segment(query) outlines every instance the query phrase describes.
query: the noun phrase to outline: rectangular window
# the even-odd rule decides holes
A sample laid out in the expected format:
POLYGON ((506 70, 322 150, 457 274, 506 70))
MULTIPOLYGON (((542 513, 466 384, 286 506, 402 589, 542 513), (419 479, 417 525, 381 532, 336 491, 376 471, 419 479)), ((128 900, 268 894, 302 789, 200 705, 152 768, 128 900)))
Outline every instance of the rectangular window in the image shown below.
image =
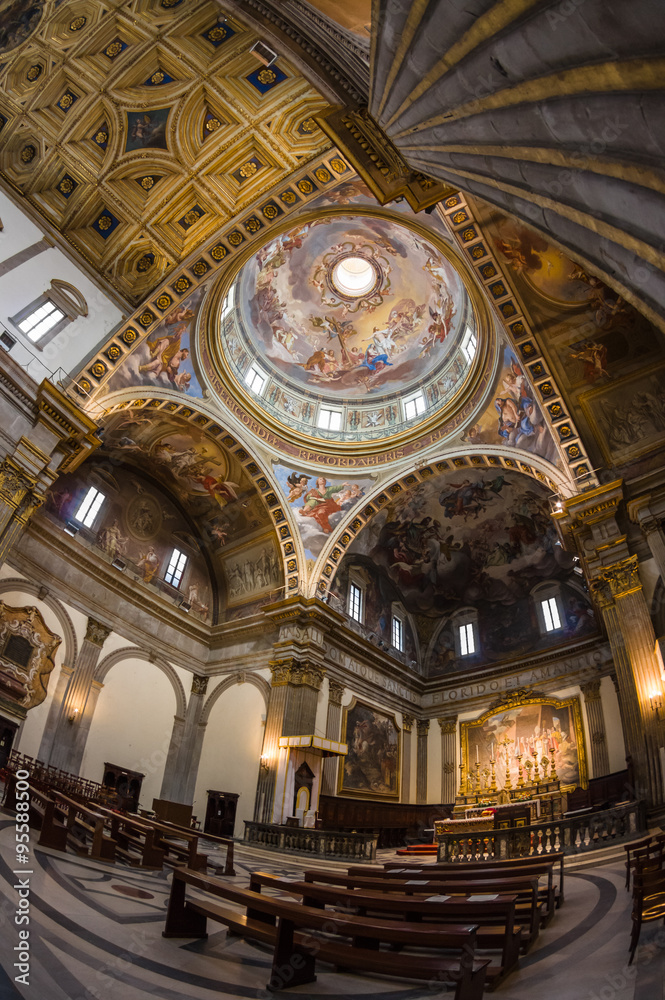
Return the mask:
POLYGON ((187 560, 187 556, 175 548, 172 553, 164 578, 165 582, 177 589, 179 586, 187 560))
POLYGON ((245 382, 252 391, 258 395, 262 394, 267 383, 267 377, 255 365, 251 365, 245 376, 245 382))
POLYGON ((461 350, 469 364, 471 363, 475 355, 477 346, 477 339, 475 333, 471 328, 467 328, 461 346, 461 350))
POLYGON ((362 622, 362 590, 356 583, 351 583, 349 590, 349 611, 350 617, 359 622, 362 622))
POLYGON ((423 413, 427 407, 423 393, 420 391, 410 396, 405 398, 403 402, 405 419, 410 420, 423 413))
POLYGON ((324 408, 320 408, 318 413, 317 426, 320 428, 335 431, 340 430, 342 421, 342 412, 340 411, 324 408))
POLYGON ((75 520, 80 522, 84 527, 91 527, 95 520, 105 498, 105 495, 95 488, 90 487, 73 516, 75 520))
POLYGON ((401 619, 393 615, 392 622, 392 646, 402 653, 403 650, 403 623, 401 619))
POLYGON ((58 323, 65 318, 64 313, 49 299, 31 313, 23 320, 18 324, 18 328, 27 336, 30 341, 37 342, 50 330, 58 323))
POLYGON ((469 622, 460 626, 459 629, 460 651, 461 656, 471 655, 476 652, 475 645, 475 637, 473 623, 469 622))
POLYGON ((224 320, 228 314, 232 311, 234 305, 235 289, 235 285, 232 285, 224 300, 222 307, 220 319, 224 320))
POLYGON ((561 621, 556 597, 552 597, 541 602, 545 626, 545 630, 548 632, 555 630, 561 627, 561 621))

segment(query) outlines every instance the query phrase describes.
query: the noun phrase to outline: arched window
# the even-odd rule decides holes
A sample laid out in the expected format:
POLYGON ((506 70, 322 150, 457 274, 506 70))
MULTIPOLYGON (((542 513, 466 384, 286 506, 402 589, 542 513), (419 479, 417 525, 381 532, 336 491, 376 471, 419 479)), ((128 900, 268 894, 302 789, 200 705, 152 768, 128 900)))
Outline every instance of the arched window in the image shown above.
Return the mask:
POLYGON ((532 590, 531 596, 535 604, 540 630, 543 635, 554 633, 564 628, 565 622, 565 616, 563 610, 560 588, 560 584, 556 581, 549 581, 539 585, 532 590))
POLYGON ((455 644, 456 657, 469 657, 480 654, 480 647, 478 627, 478 614, 476 608, 462 608, 452 617, 451 622, 455 644))
POLYGON ((14 316, 10 317, 10 321, 28 341, 40 350, 68 324, 79 317, 88 315, 87 303, 79 291, 69 283, 58 279, 52 279, 50 287, 40 296, 14 316))

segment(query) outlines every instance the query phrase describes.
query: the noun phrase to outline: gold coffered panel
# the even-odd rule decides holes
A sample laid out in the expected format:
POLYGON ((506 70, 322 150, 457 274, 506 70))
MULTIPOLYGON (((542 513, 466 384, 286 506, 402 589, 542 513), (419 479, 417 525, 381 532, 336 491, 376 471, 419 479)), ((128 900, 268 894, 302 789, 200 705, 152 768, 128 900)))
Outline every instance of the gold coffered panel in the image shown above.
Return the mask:
POLYGON ((7 54, 0 75, 0 113, 6 120, 0 136, 0 174, 127 299, 137 305, 184 262, 229 219, 284 182, 287 175, 331 145, 312 120, 328 106, 291 63, 281 57, 267 68, 248 51, 258 37, 232 16, 225 19, 216 2, 202 0, 170 5, 162 0, 113 1, 103 6, 90 2, 47 3, 40 25, 22 46, 7 54))

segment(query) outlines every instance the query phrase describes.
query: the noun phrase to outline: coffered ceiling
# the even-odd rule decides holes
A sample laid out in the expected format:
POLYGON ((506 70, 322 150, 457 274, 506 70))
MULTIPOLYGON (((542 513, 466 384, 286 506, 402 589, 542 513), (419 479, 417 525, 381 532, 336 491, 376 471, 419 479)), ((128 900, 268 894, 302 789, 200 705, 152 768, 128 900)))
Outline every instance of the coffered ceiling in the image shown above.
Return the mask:
POLYGON ((108 3, 66 2, 4 4, 0 25, 0 173, 129 303, 138 304, 224 223, 330 144, 312 118, 326 103, 285 57, 266 68, 250 50, 259 37, 210 0, 112 0, 108 3))

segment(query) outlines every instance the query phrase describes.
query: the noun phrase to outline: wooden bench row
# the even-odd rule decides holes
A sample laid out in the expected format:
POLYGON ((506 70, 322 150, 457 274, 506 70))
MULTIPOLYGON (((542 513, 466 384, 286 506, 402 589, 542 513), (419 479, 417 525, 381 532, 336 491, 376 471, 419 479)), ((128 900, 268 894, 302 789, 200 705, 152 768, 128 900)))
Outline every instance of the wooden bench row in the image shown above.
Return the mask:
POLYGON ((489 959, 476 957, 477 925, 391 919, 327 910, 323 907, 271 897, 249 889, 240 889, 216 878, 203 875, 190 869, 178 868, 174 870, 164 937, 207 937, 207 919, 223 923, 233 933, 269 944, 273 949, 271 974, 268 989, 275 991, 316 981, 317 962, 328 962, 341 969, 354 969, 411 979, 425 979, 437 987, 451 987, 456 1000, 481 1000, 489 959), (202 890, 219 899, 246 908, 244 913, 208 899, 186 898, 187 887, 202 890))
MULTIPOLYGON (((164 865, 185 866, 197 870, 206 870, 209 856, 198 851, 200 833, 170 823, 139 817, 125 815, 100 804, 82 802, 58 790, 50 789, 31 781, 30 786, 30 823, 41 831, 37 845, 64 851, 69 848, 79 855, 112 863, 118 858, 131 865, 151 869, 161 869, 164 865)), ((226 838, 210 837, 226 847, 225 875, 234 875, 234 842, 226 838)), ((5 808, 16 810, 16 776, 10 773, 6 783, 4 803, 5 808)))

